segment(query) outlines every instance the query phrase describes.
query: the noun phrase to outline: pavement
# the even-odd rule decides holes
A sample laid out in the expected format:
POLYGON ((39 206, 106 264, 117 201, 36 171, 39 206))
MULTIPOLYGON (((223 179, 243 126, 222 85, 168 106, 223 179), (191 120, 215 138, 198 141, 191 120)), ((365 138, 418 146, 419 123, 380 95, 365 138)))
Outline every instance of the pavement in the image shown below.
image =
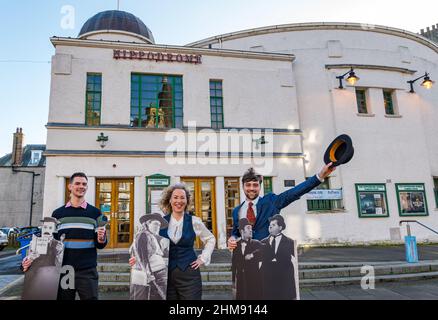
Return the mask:
MULTIPOLYGON (((337 286, 333 287, 301 288, 300 293, 302 300, 406 300, 429 299, 438 300, 438 279, 429 279, 429 280, 382 283, 376 283, 375 288, 366 290, 357 285, 337 286)), ((405 261, 405 252, 404 245, 393 245, 389 246, 363 246, 341 247, 313 247, 299 248, 299 261, 303 263, 318 262, 324 263, 333 262, 382 262, 380 263, 405 261)), ((19 277, 23 275, 19 269, 21 256, 0 256, 0 299, 17 299, 21 296, 22 282, 19 277)), ((438 260, 438 244, 418 245, 419 261, 438 260)), ((98 256, 99 262, 127 262, 129 255, 124 251, 116 251, 106 250, 98 256)), ((231 292, 205 292, 202 299, 209 300, 232 300, 231 292)), ((231 253, 227 250, 215 250, 211 262, 222 263, 231 262, 231 253)), ((126 292, 101 293, 100 299, 111 300, 124 300, 128 299, 126 292)))

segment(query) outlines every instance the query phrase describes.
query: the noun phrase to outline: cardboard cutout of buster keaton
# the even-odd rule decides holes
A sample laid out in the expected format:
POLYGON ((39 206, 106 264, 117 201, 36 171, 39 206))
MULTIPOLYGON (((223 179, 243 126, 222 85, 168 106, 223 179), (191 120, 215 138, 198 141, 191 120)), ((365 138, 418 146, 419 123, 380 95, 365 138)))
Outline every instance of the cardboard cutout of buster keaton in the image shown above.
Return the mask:
POLYGON ((235 290, 235 300, 258 300, 263 298, 262 293, 262 285, 260 267, 260 260, 262 248, 262 245, 260 241, 252 239, 253 233, 251 224, 246 217, 239 220, 239 230, 242 238, 237 241, 237 246, 232 255, 232 276, 233 286, 235 290))
POLYGON ((56 232, 58 220, 52 217, 46 217, 42 220, 43 224, 40 238, 33 235, 29 251, 27 258, 33 260, 31 267, 25 274, 24 284, 22 296, 22 300, 56 300, 58 291, 60 277, 61 273, 64 250, 63 238, 59 241, 54 239, 52 234, 56 232))
POLYGON ((298 266, 297 245, 296 241, 284 235, 283 232, 286 227, 284 219, 279 213, 269 219, 269 236, 262 240, 262 253, 261 258, 262 260, 261 269, 263 288, 263 298, 269 300, 299 300, 299 287, 298 266))
POLYGON ((130 249, 131 256, 134 256, 136 261, 134 265, 131 269, 131 273, 130 300, 165 300, 167 291, 168 263, 170 240, 159 235, 160 229, 167 228, 168 222, 164 219, 160 213, 144 214, 140 219, 141 228, 136 234, 130 249))

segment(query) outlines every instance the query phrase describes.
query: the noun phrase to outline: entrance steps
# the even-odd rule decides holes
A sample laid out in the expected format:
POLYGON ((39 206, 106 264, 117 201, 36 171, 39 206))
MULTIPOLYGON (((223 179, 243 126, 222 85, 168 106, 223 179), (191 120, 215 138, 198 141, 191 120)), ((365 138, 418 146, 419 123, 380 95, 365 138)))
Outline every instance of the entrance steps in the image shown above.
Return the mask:
MULTIPOLYGON (((363 276, 370 276, 369 267, 362 269, 363 266, 372 266, 376 283, 383 282, 405 281, 412 280, 421 280, 434 278, 438 278, 438 260, 430 260, 417 263, 406 263, 402 261, 382 262, 352 262, 330 263, 314 262, 316 263, 299 263, 300 288, 346 285, 360 285, 363 276)), ((116 291, 129 291, 130 268, 128 263, 99 263, 98 267, 99 275, 99 288, 101 292, 116 291)), ((226 291, 230 291, 232 286, 231 279, 231 263, 213 263, 206 267, 201 267, 201 273, 204 292, 226 291)))

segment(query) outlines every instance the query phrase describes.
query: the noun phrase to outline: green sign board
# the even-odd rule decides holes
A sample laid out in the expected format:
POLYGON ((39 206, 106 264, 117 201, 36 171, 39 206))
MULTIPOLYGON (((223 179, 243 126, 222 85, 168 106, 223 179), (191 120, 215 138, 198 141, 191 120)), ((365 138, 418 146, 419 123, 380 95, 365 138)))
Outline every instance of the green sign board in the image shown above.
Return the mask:
POLYGON ((163 190, 170 185, 170 178, 171 177, 159 174, 148 176, 146 178, 146 213, 152 213, 161 212, 160 206, 159 204, 163 190))
POLYGON ((150 186, 168 186, 169 184, 169 179, 147 179, 147 184, 150 186))
POLYGON ((412 185, 398 185, 398 191, 424 191, 424 185, 410 184, 412 185))
POLYGON ((358 191, 371 192, 376 192, 380 191, 381 192, 386 191, 386 189, 384 185, 380 184, 371 184, 367 185, 361 184, 362 185, 357 185, 357 189, 358 191))

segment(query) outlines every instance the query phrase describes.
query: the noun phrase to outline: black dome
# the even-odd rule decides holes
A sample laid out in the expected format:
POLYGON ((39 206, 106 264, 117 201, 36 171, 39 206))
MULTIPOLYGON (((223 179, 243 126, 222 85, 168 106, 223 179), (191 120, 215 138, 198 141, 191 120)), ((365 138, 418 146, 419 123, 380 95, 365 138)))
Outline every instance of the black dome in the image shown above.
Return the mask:
POLYGON ((116 10, 108 10, 97 14, 87 20, 81 29, 78 36, 80 38, 81 36, 90 32, 99 31, 115 30, 128 32, 136 34, 146 38, 152 43, 154 43, 154 39, 152 33, 146 25, 137 17, 130 13, 122 11, 116 10))

